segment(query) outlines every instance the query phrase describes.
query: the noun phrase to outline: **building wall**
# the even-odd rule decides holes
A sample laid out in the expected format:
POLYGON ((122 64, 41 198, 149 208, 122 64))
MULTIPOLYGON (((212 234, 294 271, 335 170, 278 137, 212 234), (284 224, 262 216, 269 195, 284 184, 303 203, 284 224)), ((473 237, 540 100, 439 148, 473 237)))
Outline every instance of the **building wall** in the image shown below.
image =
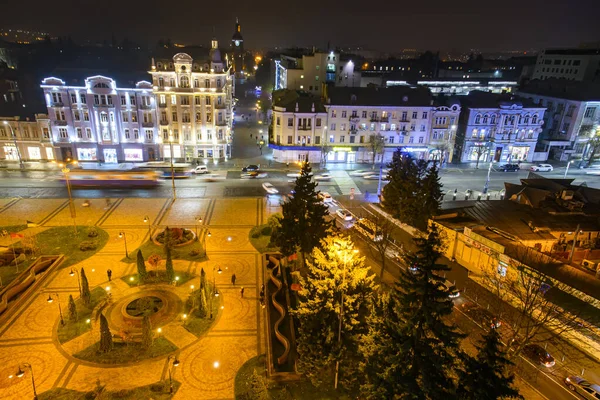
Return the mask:
POLYGON ((295 58, 287 56, 282 56, 282 60, 275 61, 275 90, 280 89, 303 90, 318 95, 322 95, 322 87, 324 83, 336 83, 338 74, 339 62, 339 54, 334 52, 326 53, 321 53, 317 52, 311 55, 303 55, 302 58, 295 58), (293 67, 285 67, 293 63, 293 67))
POLYGON ((43 114, 37 114, 35 120, 31 121, 27 120, 23 121, 13 118, 2 118, 0 124, 0 160, 19 162, 19 155, 22 161, 51 161, 55 159, 55 152, 50 135, 47 116, 43 114))
POLYGON ((275 107, 273 111, 273 134, 270 140, 270 147, 273 148, 273 160, 280 162, 293 162, 304 161, 308 158, 309 162, 321 162, 322 146, 325 142, 325 138, 327 114, 312 111, 310 112, 286 112, 283 108, 275 107))
POLYGON ((580 81, 591 81, 595 78, 600 80, 600 55, 568 54, 546 54, 546 52, 541 52, 538 57, 533 75, 533 79, 542 79, 556 78, 580 81))

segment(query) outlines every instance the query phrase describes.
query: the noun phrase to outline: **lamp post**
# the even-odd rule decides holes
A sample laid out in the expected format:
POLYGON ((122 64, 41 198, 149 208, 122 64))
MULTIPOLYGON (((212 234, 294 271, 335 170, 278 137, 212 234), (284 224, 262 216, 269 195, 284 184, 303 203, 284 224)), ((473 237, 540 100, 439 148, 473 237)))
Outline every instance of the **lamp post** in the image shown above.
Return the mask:
POLYGON ((324 126, 322 130, 321 143, 321 168, 323 163, 325 163, 326 164, 324 155, 323 150, 324 146, 324 142, 326 138, 326 134, 327 126, 324 126))
POLYGON ((123 238, 124 239, 124 243, 125 251, 126 258, 130 258, 128 256, 127 242, 126 239, 126 235, 124 231, 121 231, 119 234, 119 238, 123 238))
POLYGON ((9 127, 11 132, 11 136, 13 140, 17 155, 20 167, 20 169, 23 169, 24 167, 20 151, 18 147, 17 138, 12 127, 9 123, 8 121, 3 121, 3 124, 9 127))
MULTIPOLYGON (((345 279, 347 263, 349 261, 347 258, 347 254, 345 251, 344 256, 344 263, 342 283, 342 287, 340 305, 340 311, 338 331, 338 344, 341 344, 341 340, 342 324, 344 313, 344 301, 345 279)), ((335 378, 334 387, 336 390, 338 386, 339 368, 339 360, 337 360, 335 368, 335 378)), ((355 254, 358 253, 358 249, 354 249, 351 251, 355 254)))
POLYGON ((69 203, 70 213, 73 220, 74 225, 75 233, 77 233, 76 218, 76 211, 73 200, 72 195, 70 182, 69 178, 69 174, 70 170, 69 168, 65 166, 61 171, 64 173, 69 199, 69 203))
POLYGON ((490 161, 490 165, 489 166, 486 180, 483 191, 483 194, 487 194, 489 186, 491 169, 492 169, 493 161, 490 161))
POLYGON ((202 217, 198 216, 195 217, 196 225, 196 239, 199 240, 199 235, 198 237, 199 232, 198 229, 198 225, 203 223, 203 221, 202 217))
POLYGON ((81 298, 82 293, 82 289, 80 279, 79 273, 78 271, 71 268, 69 275, 72 277, 76 274, 77 274, 77 277, 79 292, 81 298))
POLYGON ((204 254, 206 257, 207 252, 206 245, 206 238, 212 236, 210 231, 208 231, 206 235, 203 238, 203 244, 204 254))
POLYGON ((56 297, 59 310, 60 319, 61 325, 65 325, 64 319, 63 317, 62 310, 58 293, 53 293, 55 294, 49 294, 49 296, 47 300, 48 303, 52 303, 53 301, 53 297, 51 296, 55 296, 56 297))
MULTIPOLYGON (((38 398, 36 390, 35 382, 33 370, 31 364, 27 363, 22 363, 24 364, 19 364, 17 373, 15 375, 16 377, 21 378, 24 376, 25 372, 21 367, 28 369, 31 373, 31 379, 34 398, 34 400, 38 400, 38 398)), ((10 378, 14 377, 12 375, 8 377, 10 378)))
POLYGON ((172 136, 169 141, 170 147, 170 154, 171 158, 170 162, 171 172, 172 188, 173 196, 173 200, 176 200, 176 189, 175 185, 174 164, 173 143, 172 136))
MULTIPOLYGON (((219 296, 219 292, 216 288, 216 281, 215 268, 213 265, 213 292, 211 296, 210 311, 210 317, 212 320, 213 316, 213 298, 219 296)), ((222 270, 220 266, 219 266, 217 271, 219 275, 220 274, 222 273, 222 270)))
POLYGON ((570 166, 573 161, 571 160, 572 161, 568 161, 564 175, 563 179, 566 179, 567 177, 568 171, 570 166))
POLYGON ((147 215, 145 216, 143 221, 148 224, 148 229, 149 239, 151 239, 151 228, 150 219, 147 215))
POLYGON ((169 382, 170 386, 169 393, 172 394, 173 392, 172 373, 172 369, 178 366, 179 366, 179 360, 174 355, 170 355, 167 360, 168 364, 169 378, 169 382))

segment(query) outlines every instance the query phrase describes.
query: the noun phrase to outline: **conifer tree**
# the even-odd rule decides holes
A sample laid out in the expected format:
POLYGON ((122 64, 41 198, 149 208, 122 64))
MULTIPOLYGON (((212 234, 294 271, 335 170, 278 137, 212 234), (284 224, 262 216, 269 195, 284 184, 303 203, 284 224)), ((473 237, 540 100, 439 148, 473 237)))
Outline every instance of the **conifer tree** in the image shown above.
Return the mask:
POLYGON ((206 317, 207 314, 208 316, 208 305, 205 290, 199 290, 197 295, 198 297, 198 305, 199 303, 198 310, 198 316, 203 317, 201 318, 206 317))
POLYGON ((329 215, 328 207, 317 198, 317 183, 313 182, 311 168, 309 163, 303 163, 300 176, 296 179, 293 196, 282 205, 281 227, 276 231, 273 242, 277 245, 284 256, 288 256, 300 250, 304 255, 311 253, 314 247, 320 247, 320 241, 326 237, 333 227, 332 223, 324 218, 329 215))
POLYGON ((152 346, 153 342, 153 336, 152 327, 149 316, 148 315, 144 315, 142 321, 142 333, 141 344, 144 349, 148 349, 152 346))
POLYGON ((460 399, 469 400, 493 400, 509 398, 522 398, 517 390, 513 386, 515 376, 507 370, 513 363, 507 359, 500 340, 500 336, 496 329, 490 328, 488 332, 483 337, 480 345, 477 347, 478 353, 475 358, 464 356, 464 370, 459 371, 459 385, 457 393, 460 399))
POLYGON ((170 284, 174 281, 175 275, 172 258, 171 250, 168 246, 166 249, 166 261, 165 265, 166 269, 166 274, 167 280, 170 284))
POLYGON ((72 295, 69 295, 68 307, 69 319, 72 321, 76 321, 78 317, 77 312, 77 308, 74 299, 72 295))
POLYGON ((91 294, 87 277, 83 268, 81 268, 81 290, 82 288, 81 295, 82 301, 83 301, 85 305, 89 305, 91 301, 91 294))
POLYGON ((367 332, 365 317, 368 313, 373 293, 376 287, 369 269, 364 263, 364 258, 353 252, 353 242, 347 237, 328 237, 322 241, 321 248, 314 248, 311 259, 307 261, 307 275, 301 280, 302 286, 297 309, 293 311, 299 322, 298 328, 299 332, 296 339, 299 357, 298 368, 309 377, 314 385, 332 385, 335 378, 336 363, 339 362, 339 385, 347 389, 356 387, 358 359, 358 338, 367 332), (343 313, 341 336, 339 337, 340 317, 343 313))
POLYGON ((106 317, 102 314, 100 314, 100 336, 99 351, 105 353, 111 351, 113 348, 113 340, 112 335, 110 331, 106 317))
POLYGON ((362 367, 368 381, 362 387, 364 395, 371 399, 391 399, 398 393, 409 393, 415 399, 441 399, 450 400, 455 398, 455 384, 452 378, 459 353, 459 339, 463 337, 455 328, 443 319, 452 313, 453 303, 449 296, 451 292, 444 284, 445 279, 441 275, 449 267, 435 262, 441 257, 441 244, 437 230, 434 225, 428 232, 426 237, 414 239, 418 250, 406 257, 406 264, 414 267, 413 272, 402 271, 388 302, 369 325, 369 339, 363 342, 362 353, 367 357, 362 367))
POLYGON ((427 227, 428 221, 431 217, 437 215, 441 205, 442 193, 442 186, 439 175, 439 169, 436 162, 434 161, 424 165, 426 172, 421 182, 420 195, 419 197, 422 199, 421 212, 418 214, 419 218, 414 225, 423 229, 427 227))
POLYGON ((147 277, 147 273, 144 258, 141 250, 138 250, 137 255, 137 269, 139 281, 143 283, 146 279, 147 277))

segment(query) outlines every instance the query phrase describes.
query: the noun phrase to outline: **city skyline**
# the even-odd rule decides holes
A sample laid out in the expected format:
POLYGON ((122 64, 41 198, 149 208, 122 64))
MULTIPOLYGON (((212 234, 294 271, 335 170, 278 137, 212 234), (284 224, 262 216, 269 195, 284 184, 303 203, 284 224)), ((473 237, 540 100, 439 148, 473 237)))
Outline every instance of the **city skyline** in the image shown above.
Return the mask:
POLYGON ((592 0, 583 0, 577 9, 558 2, 550 9, 547 2, 536 0, 524 2, 509 1, 503 3, 504 8, 484 9, 472 0, 459 5, 437 1, 420 4, 390 4, 384 9, 362 10, 358 2, 354 6, 350 3, 328 15, 325 9, 318 11, 320 4, 316 2, 303 3, 302 7, 290 7, 287 14, 271 11, 281 9, 279 4, 269 1, 262 2, 257 10, 232 6, 230 11, 224 13, 211 4, 182 14, 180 10, 193 5, 185 0, 175 9, 152 8, 137 0, 124 4, 108 3, 106 9, 111 11, 105 18, 93 17, 78 21, 79 15, 104 15, 90 5, 78 4, 59 9, 45 8, 40 1, 24 4, 15 4, 15 13, 0 19, 0 26, 6 29, 25 29, 49 32, 53 36, 71 36, 76 42, 99 41, 115 36, 119 41, 125 38, 150 46, 160 39, 170 38, 173 43, 201 44, 214 35, 223 45, 228 42, 234 30, 235 19, 239 18, 246 41, 246 48, 265 48, 299 46, 334 47, 361 47, 381 51, 398 51, 405 48, 440 50, 444 51, 478 49, 482 51, 494 51, 554 47, 576 47, 581 43, 598 41, 599 36, 589 11, 593 5, 592 0), (569 30, 552 28, 556 26, 568 26, 569 30), (132 22, 131 15, 140 15, 132 22), (197 18, 204 21, 198 25, 197 18), (293 20, 286 15, 294 15, 293 20))

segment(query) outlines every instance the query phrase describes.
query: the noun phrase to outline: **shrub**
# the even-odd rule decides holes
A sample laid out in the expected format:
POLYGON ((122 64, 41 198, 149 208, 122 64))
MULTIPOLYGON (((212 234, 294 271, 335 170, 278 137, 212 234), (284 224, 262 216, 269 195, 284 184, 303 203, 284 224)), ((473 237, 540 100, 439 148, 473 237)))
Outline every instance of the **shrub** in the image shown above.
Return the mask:
POLYGON ((121 390, 113 392, 112 395, 113 398, 127 398, 129 395, 129 391, 126 389, 121 389, 121 390))
POLYGON ((256 239, 260 237, 261 235, 260 231, 258 230, 253 230, 251 234, 251 237, 256 239))
POLYGON ((266 226, 262 228, 261 233, 262 235, 266 236, 270 236, 272 232, 272 228, 270 226, 266 226))
POLYGON ((158 382, 150 385, 150 391, 157 393, 164 392, 166 387, 166 386, 165 382, 158 382))
POLYGON ((79 247, 81 251, 85 251, 94 250, 97 248, 97 245, 95 241, 82 241, 79 247))
POLYGON ((158 264, 161 260, 162 259, 160 255, 156 254, 154 254, 150 256, 147 261, 153 268, 156 268, 158 264))
POLYGON ((88 232, 88 237, 93 238, 93 237, 97 237, 98 235, 98 233, 96 229, 95 228, 91 228, 88 232))
POLYGON ((200 254, 199 250, 195 249, 194 249, 190 251, 189 255, 194 257, 199 255, 200 254))

